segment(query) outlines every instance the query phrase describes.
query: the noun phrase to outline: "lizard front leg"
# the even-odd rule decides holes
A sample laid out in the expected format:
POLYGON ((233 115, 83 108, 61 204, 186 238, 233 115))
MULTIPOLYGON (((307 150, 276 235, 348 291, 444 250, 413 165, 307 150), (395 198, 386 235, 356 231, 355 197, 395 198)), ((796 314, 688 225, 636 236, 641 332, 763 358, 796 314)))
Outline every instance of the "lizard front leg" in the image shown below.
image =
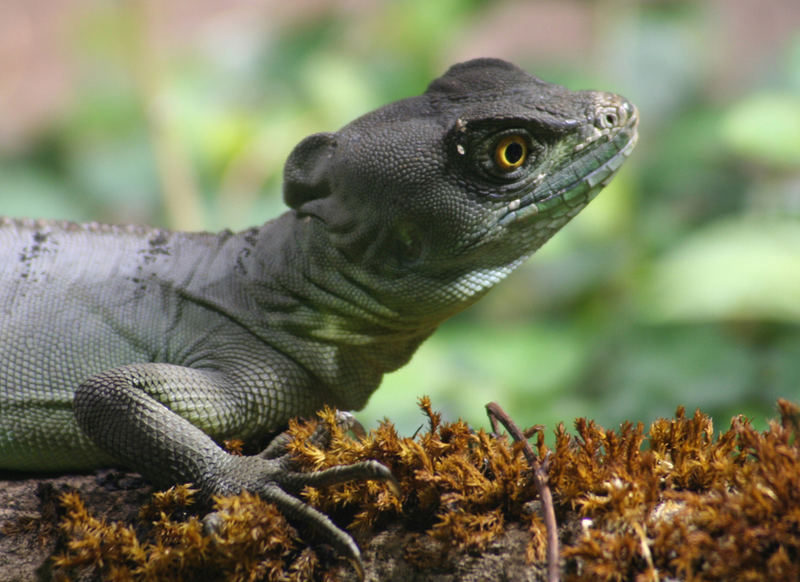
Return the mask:
POLYGON ((288 518, 301 526, 311 527, 361 570, 360 552, 349 534, 339 528, 327 517, 293 495, 307 485, 319 486, 356 479, 394 480, 388 469, 374 460, 315 472, 300 472, 293 470, 289 455, 236 456, 226 452, 208 435, 222 435, 235 427, 239 407, 223 373, 165 364, 136 364, 112 369, 93 376, 82 383, 76 391, 74 401, 76 419, 82 430, 101 448, 128 467, 141 473, 158 485, 192 482, 205 496, 237 494, 242 491, 257 493, 262 499, 275 503, 288 518))

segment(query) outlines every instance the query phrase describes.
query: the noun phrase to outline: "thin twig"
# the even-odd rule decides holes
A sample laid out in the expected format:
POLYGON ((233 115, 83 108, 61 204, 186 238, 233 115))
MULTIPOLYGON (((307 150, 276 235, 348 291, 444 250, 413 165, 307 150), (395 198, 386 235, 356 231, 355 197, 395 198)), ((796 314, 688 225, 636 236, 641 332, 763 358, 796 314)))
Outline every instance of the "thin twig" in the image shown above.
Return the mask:
POLYGON ((498 434, 497 422, 499 421, 506 429, 515 441, 523 443, 523 453, 533 470, 534 480, 538 490, 547 534, 547 582, 559 582, 560 578, 559 567, 559 547, 557 526, 554 509, 552 494, 548 484, 548 477, 547 473, 549 465, 548 458, 541 461, 536 455, 526 437, 526 433, 520 430, 505 411, 496 402, 490 402, 486 406, 488 416, 494 433, 498 434))

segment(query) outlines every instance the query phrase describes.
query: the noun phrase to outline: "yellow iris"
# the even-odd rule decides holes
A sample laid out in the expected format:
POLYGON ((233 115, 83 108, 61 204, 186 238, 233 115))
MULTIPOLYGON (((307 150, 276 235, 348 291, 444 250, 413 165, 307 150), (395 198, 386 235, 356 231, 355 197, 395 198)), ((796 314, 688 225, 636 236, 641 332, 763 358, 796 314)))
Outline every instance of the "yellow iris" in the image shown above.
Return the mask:
POLYGON ((497 166, 502 171, 509 172, 519 167, 525 162, 528 152, 527 142, 519 135, 511 135, 504 138, 497 144, 494 154, 494 159, 497 166))

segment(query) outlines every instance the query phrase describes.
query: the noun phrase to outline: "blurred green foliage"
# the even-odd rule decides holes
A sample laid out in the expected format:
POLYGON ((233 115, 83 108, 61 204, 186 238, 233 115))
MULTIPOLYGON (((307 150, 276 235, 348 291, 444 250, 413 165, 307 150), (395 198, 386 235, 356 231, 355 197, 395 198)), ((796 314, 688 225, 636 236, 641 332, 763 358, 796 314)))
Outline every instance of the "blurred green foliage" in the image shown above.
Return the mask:
MULTIPOLYGON (((800 33, 774 56, 761 76, 729 91, 715 91, 709 84, 711 66, 708 34, 716 15, 701 2, 636 3, 583 3, 592 18, 592 51, 582 59, 537 58, 536 54, 517 54, 517 63, 549 81, 621 92, 637 104, 641 112, 640 145, 614 182, 589 208, 514 275, 473 308, 449 322, 422 347, 409 366, 389 376, 360 417, 369 424, 388 415, 407 433, 423 421, 412 400, 425 393, 447 414, 485 425, 483 404, 496 399, 522 424, 554 424, 584 415, 610 426, 625 419, 648 422, 683 405, 710 413, 723 428, 733 414, 746 413, 763 425, 779 396, 800 400, 800 65, 800 33)), ((137 2, 99 4, 79 15, 69 40, 78 80, 68 104, 54 123, 0 158, 0 214, 141 223, 193 229, 243 228, 281 213, 280 178, 283 160, 297 141, 311 132, 332 130, 380 104, 419 92, 450 64, 443 55, 468 53, 473 34, 492 23, 491 12, 505 2, 408 0, 380 3, 361 13, 332 5, 259 27, 259 33, 218 35, 186 46, 151 37, 150 14, 137 2)))

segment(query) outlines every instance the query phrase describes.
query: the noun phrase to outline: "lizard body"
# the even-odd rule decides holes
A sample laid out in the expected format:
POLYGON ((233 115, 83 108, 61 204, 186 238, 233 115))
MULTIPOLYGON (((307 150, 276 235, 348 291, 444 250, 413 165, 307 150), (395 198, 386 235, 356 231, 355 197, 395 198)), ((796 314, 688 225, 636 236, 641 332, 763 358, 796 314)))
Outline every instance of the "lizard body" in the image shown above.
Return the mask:
MULTIPOLYGON (((181 233, 143 227, 0 219, 0 469, 64 471, 118 463, 139 471, 159 485, 192 481, 207 495, 251 490, 277 502, 289 515, 306 515, 291 494, 312 479, 289 474, 275 458, 230 456, 216 444, 224 438, 258 439, 277 430, 291 417, 310 414, 325 404, 347 409, 361 409, 386 373, 401 367, 441 322, 470 305, 523 261, 588 203, 614 174, 636 143, 637 110, 616 94, 588 91, 575 92, 538 80, 506 62, 482 59, 454 66, 422 95, 390 104, 360 118, 335 133, 316 134, 303 140, 291 153, 284 171, 284 197, 291 210, 266 224, 238 233, 181 233)), ((372 466, 365 474, 386 478, 372 466)))

